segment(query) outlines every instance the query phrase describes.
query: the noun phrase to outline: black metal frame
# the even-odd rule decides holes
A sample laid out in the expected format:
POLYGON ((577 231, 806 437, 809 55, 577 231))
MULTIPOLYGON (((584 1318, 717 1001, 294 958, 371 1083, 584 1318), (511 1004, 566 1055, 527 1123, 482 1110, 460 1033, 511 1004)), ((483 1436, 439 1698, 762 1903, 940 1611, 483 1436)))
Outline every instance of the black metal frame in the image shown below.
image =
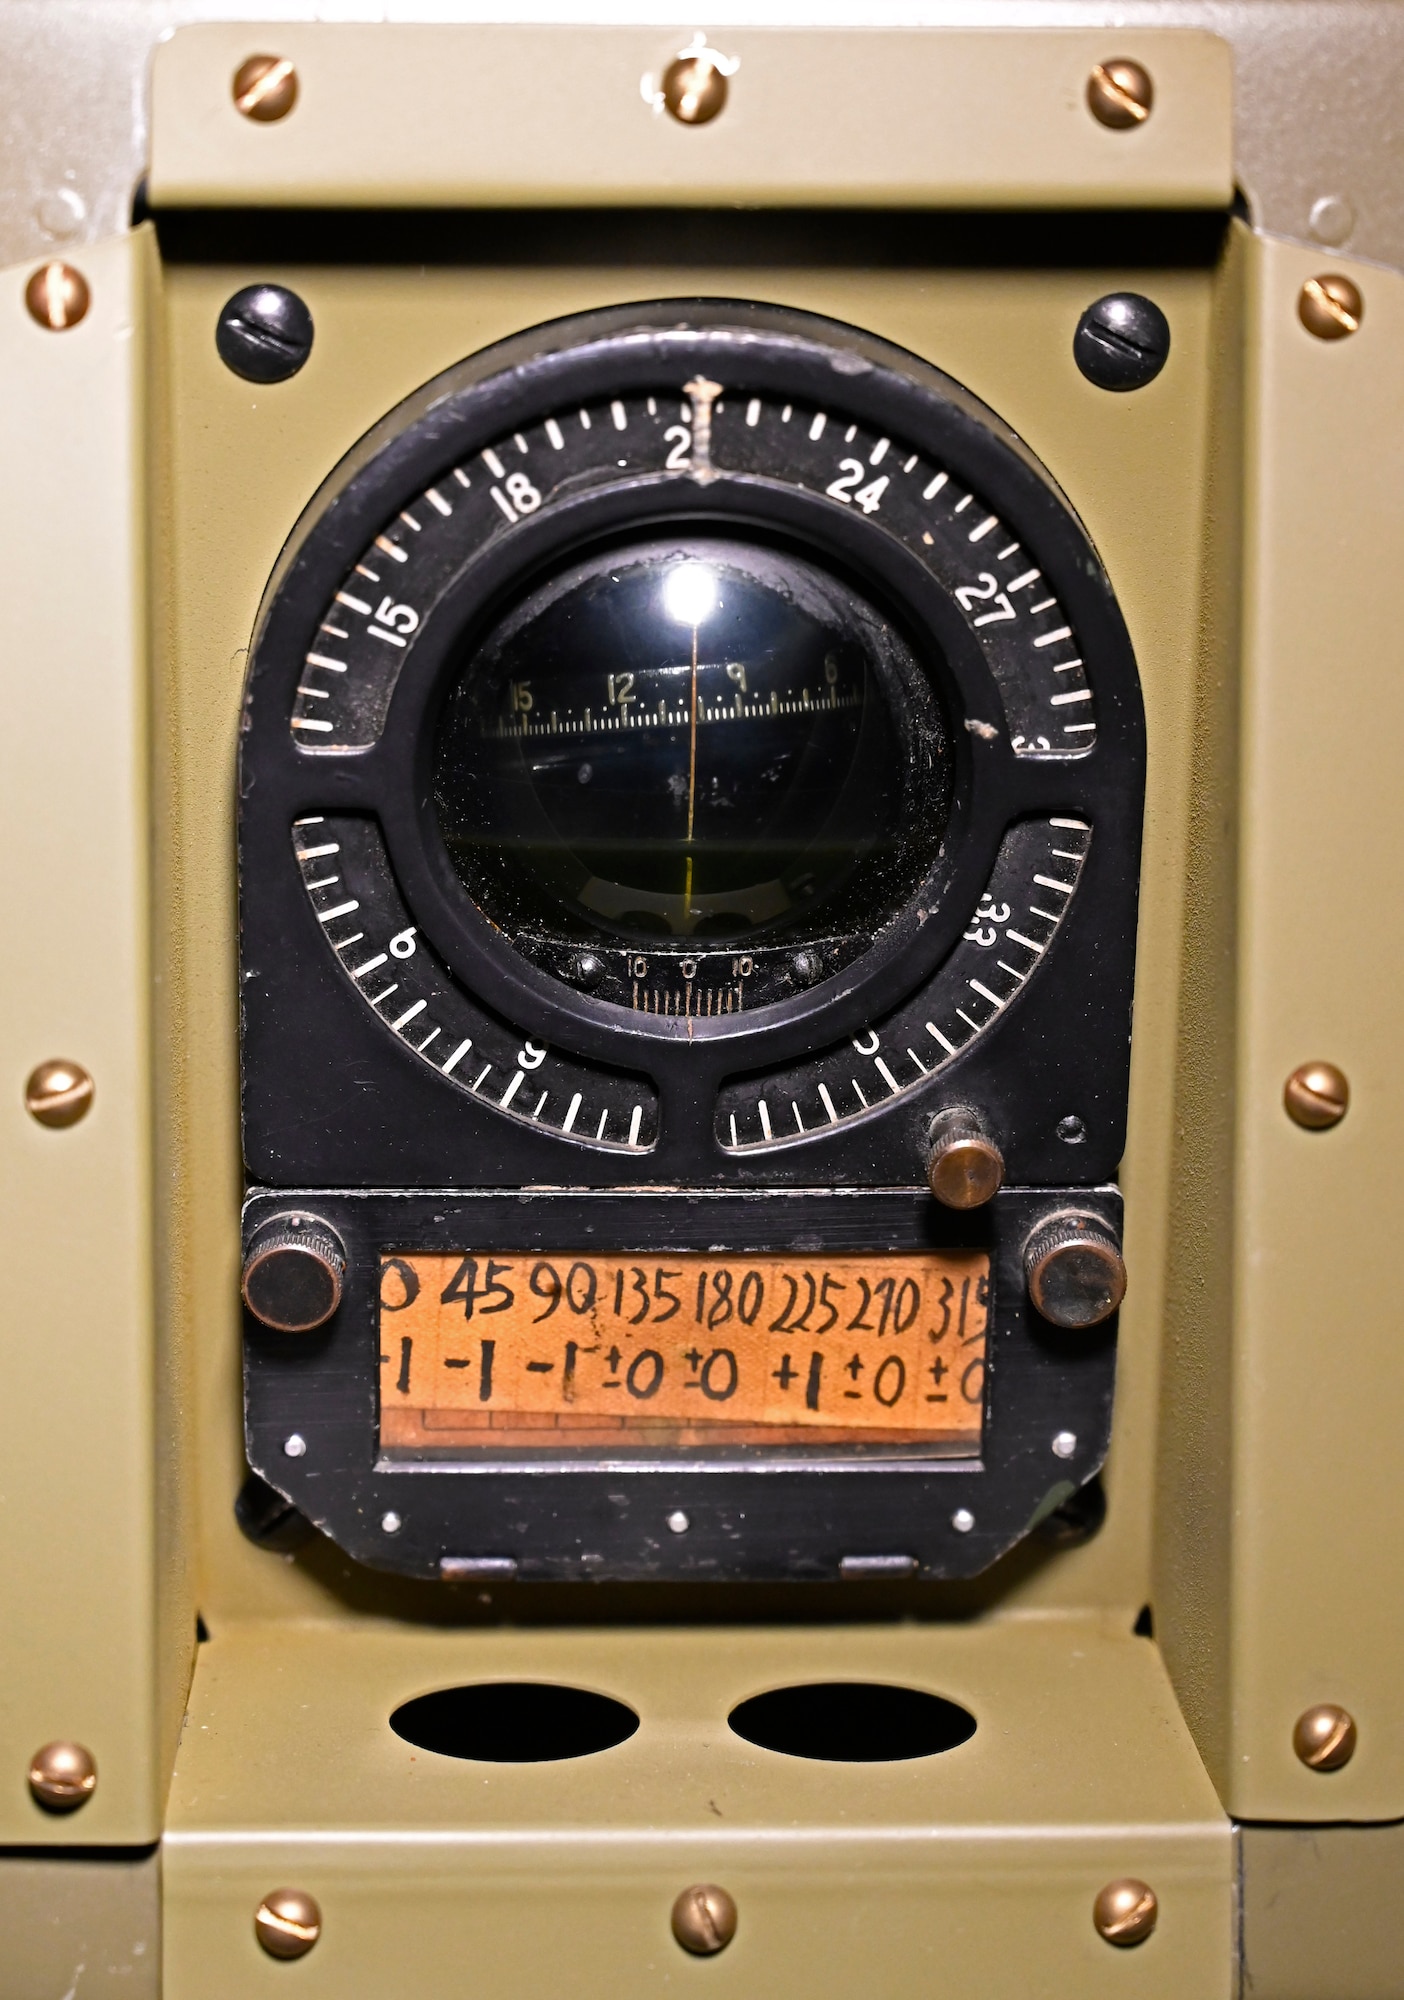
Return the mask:
MULTIPOLYGON (((1069 1204, 1046 1190, 1004 1189, 988 1209, 963 1218, 939 1208, 923 1190, 681 1194, 376 1192, 256 1190, 245 1205, 245 1237, 290 1204, 334 1226, 349 1252, 343 1305, 326 1327, 311 1335, 278 1335, 245 1314, 246 1435, 251 1466, 354 1558, 374 1568, 436 1578, 446 1557, 463 1573, 531 1578, 827 1579, 885 1558, 924 1578, 965 1578, 981 1571, 1097 1473, 1109 1442, 1115 1363, 1115 1321, 1086 1333, 1061 1332, 1040 1320, 1026 1301, 1021 1249, 1037 1222, 1069 1204), (468 1453, 451 1463, 384 1463, 378 1450, 379 1260, 384 1251, 585 1251, 594 1249, 830 1252, 989 1248, 993 1273, 985 1421, 979 1459, 842 1459, 830 1448, 811 1463, 608 1465, 584 1455, 577 1464, 506 1464, 468 1453), (1069 1457, 1054 1453, 1052 1439, 1065 1430, 1077 1440, 1069 1457), (666 1526, 673 1511, 688 1517, 684 1534, 666 1526), (295 1433, 306 1448, 290 1457, 283 1447, 295 1433), (963 1508, 975 1523, 963 1533, 953 1522, 963 1508), (399 1518, 394 1534, 381 1527, 386 1513, 399 1518)), ((1120 1233, 1121 1200, 1113 1187, 1079 1192, 1075 1205, 1120 1233)))
POLYGON ((308 508, 271 581, 254 642, 239 771, 244 1150, 253 1178, 244 1229, 290 1205, 332 1224, 349 1250, 344 1304, 319 1333, 284 1337, 245 1317, 246 1437, 253 1468, 359 1562, 416 1575, 513 1573, 524 1577, 823 1578, 882 1562, 931 1578, 973 1576, 1093 1478, 1108 1447, 1115 1359, 1115 1322, 1088 1335, 1057 1333, 1030 1309, 1021 1249, 1035 1223, 1071 1204, 1120 1228, 1113 1176, 1124 1141, 1145 747, 1136 662, 1109 583, 1067 500, 1020 440, 967 392, 926 364, 848 326, 747 303, 687 301, 619 308, 540 328, 465 362, 400 405, 359 444, 308 508), (866 954, 837 975, 779 1004, 704 1025, 627 1013, 549 978, 488 924, 451 869, 429 812, 428 753, 449 662, 469 629, 542 568, 602 536, 671 522, 785 536, 845 571, 904 623, 937 637, 958 768, 946 859, 866 954), (377 1449, 378 1262, 385 1249, 886 1250, 985 1245, 995 1261, 988 1398, 980 1459, 841 1458, 704 1465, 500 1464, 472 1453, 450 1463, 382 1463, 377 1449), (1082 641, 1098 709, 1096 747, 1078 758, 1032 759, 962 722, 1001 711, 992 671, 931 573, 873 523, 759 472, 726 472, 706 483, 661 473, 628 476, 544 510, 468 560, 423 622, 374 748, 325 756, 298 750, 287 725, 304 657, 340 579, 395 511, 452 464, 557 406, 677 386, 695 371, 843 409, 931 454, 982 493, 1038 555, 1082 641), (485 1006, 565 1054, 654 1077, 663 1107, 658 1143, 625 1157, 541 1131, 451 1087, 375 1018, 332 957, 299 875, 289 829, 301 816, 352 812, 376 816, 404 899, 452 973, 485 1006), (924 1087, 777 1150, 723 1154, 712 1127, 719 1082, 822 1049, 923 988, 968 923, 1007 825, 1025 815, 1068 813, 1095 828, 1075 898, 1020 1000, 924 1087), (918 1188, 932 1116, 951 1104, 971 1107, 1000 1139, 1012 1184, 978 1215, 952 1217, 918 1188), (1051 1450, 1060 1431, 1077 1438, 1067 1460, 1051 1450))

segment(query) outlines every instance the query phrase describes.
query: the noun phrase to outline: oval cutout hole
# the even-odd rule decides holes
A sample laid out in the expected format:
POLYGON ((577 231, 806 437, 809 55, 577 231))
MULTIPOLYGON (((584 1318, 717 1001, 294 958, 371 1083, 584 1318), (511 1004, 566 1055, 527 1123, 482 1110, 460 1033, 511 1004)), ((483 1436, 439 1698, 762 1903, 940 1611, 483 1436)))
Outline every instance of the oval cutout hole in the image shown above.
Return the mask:
POLYGON ((629 1739, 639 1727, 639 1716, 623 1703, 601 1694, 556 1683, 494 1682, 444 1688, 406 1702, 392 1713, 389 1724, 398 1736, 417 1747, 442 1756, 497 1763, 524 1763, 565 1760, 599 1753, 629 1739))
POLYGON ((860 1682, 828 1682, 776 1688, 740 1703, 728 1716, 729 1727, 746 1741, 781 1754, 822 1761, 862 1763, 906 1760, 941 1754, 967 1741, 977 1730, 976 1720, 964 1707, 932 1694, 900 1685, 860 1682))

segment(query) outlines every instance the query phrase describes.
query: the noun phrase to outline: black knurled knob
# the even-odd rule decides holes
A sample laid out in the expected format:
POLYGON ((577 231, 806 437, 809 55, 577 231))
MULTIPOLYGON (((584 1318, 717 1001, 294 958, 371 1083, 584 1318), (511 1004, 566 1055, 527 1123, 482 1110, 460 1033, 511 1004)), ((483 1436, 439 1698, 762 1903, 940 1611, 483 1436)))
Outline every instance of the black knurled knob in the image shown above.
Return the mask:
POLYGON ((1093 1216, 1065 1213, 1049 1218, 1035 1229, 1025 1245, 1024 1264, 1029 1295, 1038 1313, 1052 1324, 1070 1330, 1090 1328, 1108 1319, 1118 1308, 1126 1291, 1127 1273, 1118 1243, 1105 1223, 1093 1216))
POLYGON ((334 1230, 318 1218, 296 1211, 270 1218, 255 1234, 244 1263, 241 1290, 247 1308, 261 1323, 277 1331, 293 1333, 312 1331, 330 1319, 340 1304, 346 1264, 345 1248, 334 1230))

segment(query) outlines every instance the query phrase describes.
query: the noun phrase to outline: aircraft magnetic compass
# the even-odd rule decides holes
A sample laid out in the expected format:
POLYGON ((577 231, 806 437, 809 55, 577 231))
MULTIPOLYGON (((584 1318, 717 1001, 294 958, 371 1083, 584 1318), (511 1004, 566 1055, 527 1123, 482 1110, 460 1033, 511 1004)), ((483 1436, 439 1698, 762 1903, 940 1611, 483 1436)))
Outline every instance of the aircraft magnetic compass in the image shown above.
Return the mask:
POLYGON ((1087 1138, 1079 1176, 1109 1173, 1121 1148, 1143 757, 1140 699, 1130 644, 1105 575, 1075 515, 1031 452, 977 399, 915 357, 833 321, 740 303, 685 301, 599 312, 539 329, 462 363, 391 413, 316 497, 270 589, 257 634, 243 745, 241 831, 247 1152, 263 1180, 391 1184, 841 1183, 883 1167, 891 1181, 915 1177, 930 1117, 957 1096, 996 1122, 1016 1175, 1067 1177, 1057 1124, 1075 1100, 1087 1138))

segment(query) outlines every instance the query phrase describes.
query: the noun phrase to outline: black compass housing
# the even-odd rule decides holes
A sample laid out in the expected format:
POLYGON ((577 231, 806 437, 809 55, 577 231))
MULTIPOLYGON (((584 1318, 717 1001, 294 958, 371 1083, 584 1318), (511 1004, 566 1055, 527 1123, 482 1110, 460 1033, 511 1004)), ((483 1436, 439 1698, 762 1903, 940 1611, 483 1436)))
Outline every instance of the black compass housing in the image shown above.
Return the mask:
MULTIPOLYGON (((1142 707, 1129 639, 1101 564, 1065 499, 1024 445, 967 391, 910 355, 836 323, 740 302, 671 302, 561 321, 473 358, 413 396, 360 444, 307 511, 272 581, 255 640, 242 735, 240 837, 245 1152, 252 1176, 271 1186, 617 1185, 619 1160, 552 1116, 576 1090, 567 1077, 538 1121, 522 1115, 539 1091, 497 1111, 517 1047, 544 1048, 577 1068, 646 1079, 657 1136, 629 1164, 637 1184, 901 1184, 919 1178, 930 1118, 952 1102, 975 1108, 999 1136, 1010 1182, 1100 1182, 1123 1151, 1144 759, 1142 707), (585 977, 526 926, 518 942, 475 904, 448 856, 433 803, 435 731, 464 646, 529 585, 596 546, 658 532, 776 539, 853 581, 925 647, 950 730, 950 813, 935 865, 859 950, 754 965, 731 1007, 682 1007, 680 961, 697 958, 696 988, 737 986, 733 943, 708 957, 705 937, 632 952, 601 939, 585 977), (791 1099, 796 1065, 882 1034, 886 1018, 921 995, 973 929, 1008 830, 1029 821, 1072 820, 1091 830, 1072 899, 1054 898, 1055 931, 1013 923, 1036 947, 991 950, 1016 969, 981 980, 998 1001, 973 992, 943 1019, 892 1088, 870 1062, 849 1102, 769 1146, 719 1144, 718 1105, 744 1079, 783 1075, 791 1099), (295 855, 293 824, 333 814, 377 827, 399 901, 446 973, 497 1027, 504 1054, 476 1094, 464 1064, 447 1080, 371 1007, 330 946, 337 936, 295 855), (368 636, 373 621, 336 603, 406 602, 416 627, 399 646, 368 636), (707 465, 691 466, 686 383, 722 384, 710 407, 707 465), (887 488, 867 510, 851 500, 890 469, 887 488), (522 512, 506 492, 515 477, 537 498, 522 512), (376 583, 354 575, 379 546, 376 583)), ((605 1081, 595 1094, 627 1124, 630 1088, 605 1081)))
POLYGON ((305 512, 271 580, 255 633, 241 736, 239 830, 246 1236, 291 1204, 341 1233, 347 1293, 329 1327, 297 1348, 247 1320, 248 1453, 256 1469, 361 1561, 430 1576, 492 1548, 518 1574, 773 1576, 837 1574, 854 1551, 909 1550, 913 1574, 972 1575, 1098 1469, 1109 1437, 1115 1323, 1079 1342, 1043 1329, 1021 1291, 1020 1245, 1040 1219, 1073 1206, 1115 1231, 1125 1126, 1145 747, 1136 663, 1108 578, 1068 501, 1022 441, 966 390, 917 357, 840 323, 749 302, 681 300, 610 309, 541 327, 469 359, 417 392, 360 442, 305 512), (657 1529, 669 1465, 495 1467, 490 1452, 416 1471, 378 1457, 375 1274, 382 1253, 464 1248, 464 1231, 520 1251, 546 1237, 660 1253, 856 1246, 983 1245, 992 1262, 990 1380, 978 1455, 946 1464, 686 1465, 687 1545, 657 1529), (1007 1191, 977 1217, 951 1220, 923 1190, 932 1123, 957 1108, 999 1144, 1007 1191))

